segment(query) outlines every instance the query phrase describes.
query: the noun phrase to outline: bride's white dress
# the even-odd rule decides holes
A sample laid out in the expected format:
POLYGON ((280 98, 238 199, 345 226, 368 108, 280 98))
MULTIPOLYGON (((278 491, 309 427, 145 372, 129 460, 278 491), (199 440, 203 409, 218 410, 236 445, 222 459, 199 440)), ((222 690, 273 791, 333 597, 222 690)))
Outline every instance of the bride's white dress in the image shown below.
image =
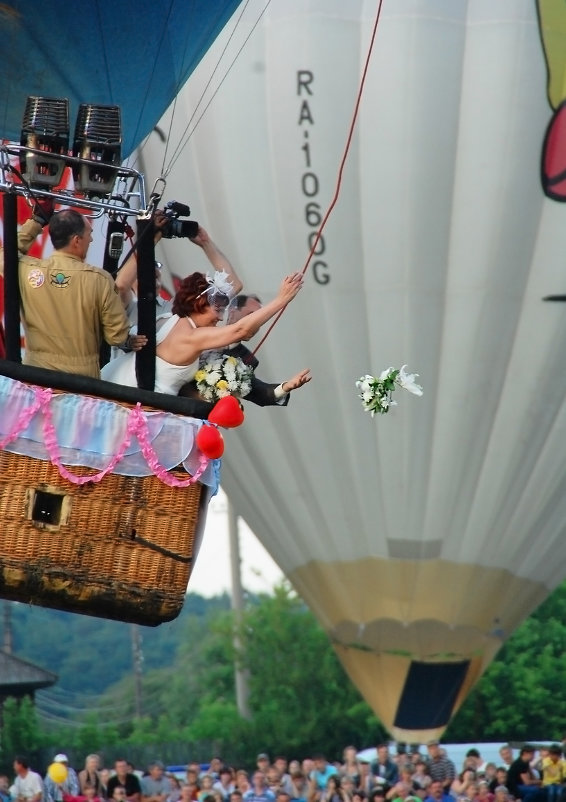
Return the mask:
MULTIPOLYGON (((155 392, 177 395, 182 385, 192 380, 198 368, 199 363, 198 359, 190 365, 182 366, 174 365, 156 356, 155 392)), ((138 387, 135 370, 135 351, 121 354, 103 367, 101 371, 101 379, 126 386, 138 387)), ((170 315, 156 335, 156 344, 161 343, 179 320, 178 315, 170 315)))

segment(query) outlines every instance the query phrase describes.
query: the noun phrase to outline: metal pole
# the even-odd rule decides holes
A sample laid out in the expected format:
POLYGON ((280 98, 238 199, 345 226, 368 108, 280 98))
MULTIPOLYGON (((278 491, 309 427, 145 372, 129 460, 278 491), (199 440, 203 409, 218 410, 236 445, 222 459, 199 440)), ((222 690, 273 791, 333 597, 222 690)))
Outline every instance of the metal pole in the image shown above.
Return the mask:
POLYGON ((19 260, 17 238, 17 198, 15 194, 6 192, 3 198, 4 226, 4 318, 6 353, 7 359, 21 364, 20 308, 21 304, 19 282, 19 260))
MULTIPOLYGON (((111 274, 115 279, 123 247, 125 227, 125 223, 116 219, 111 213, 108 220, 106 238, 103 262, 102 268, 111 274)), ((100 349, 100 366, 102 367, 109 362, 111 354, 110 346, 103 340, 100 349)))
POLYGON ((4 652, 11 654, 13 649, 12 613, 12 603, 9 601, 4 601, 3 605, 4 623, 4 629, 3 648, 4 652))
POLYGON ((132 655, 134 675, 135 697, 135 716, 140 719, 142 715, 142 664, 143 660, 141 644, 141 637, 138 624, 131 624, 132 651, 132 655))
POLYGON ((156 307, 156 289, 153 223, 151 219, 139 218, 137 226, 137 269, 138 291, 138 333, 147 335, 148 341, 146 346, 136 353, 136 374, 139 388, 153 391, 155 384, 156 307))
POLYGON ((238 659, 242 649, 242 644, 238 632, 240 626, 242 622, 242 616, 244 605, 244 601, 240 570, 241 561, 239 545, 238 517, 232 504, 229 499, 227 508, 228 516, 230 551, 231 576, 232 582, 232 598, 231 603, 235 621, 234 646, 236 654, 235 671, 235 679, 236 697, 238 710, 242 718, 251 720, 251 713, 249 705, 249 673, 247 669, 243 669, 239 666, 238 659))

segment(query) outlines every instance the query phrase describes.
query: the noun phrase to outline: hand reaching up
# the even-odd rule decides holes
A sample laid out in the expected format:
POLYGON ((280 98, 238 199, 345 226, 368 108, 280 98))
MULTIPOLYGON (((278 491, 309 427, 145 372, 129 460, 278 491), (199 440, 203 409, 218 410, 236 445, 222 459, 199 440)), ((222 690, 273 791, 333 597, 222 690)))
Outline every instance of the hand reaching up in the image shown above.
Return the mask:
POLYGON ((286 305, 296 296, 302 287, 304 282, 303 276, 299 271, 290 275, 286 276, 280 286, 278 294, 278 299, 286 305))

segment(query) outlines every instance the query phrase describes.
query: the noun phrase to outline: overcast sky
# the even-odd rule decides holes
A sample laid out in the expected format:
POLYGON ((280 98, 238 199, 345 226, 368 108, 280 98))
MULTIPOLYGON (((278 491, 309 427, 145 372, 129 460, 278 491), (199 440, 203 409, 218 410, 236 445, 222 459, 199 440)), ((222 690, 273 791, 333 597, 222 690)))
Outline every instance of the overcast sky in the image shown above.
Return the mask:
MULTIPOLYGON (((227 500, 225 494, 221 491, 211 502, 208 509, 206 529, 200 551, 189 582, 189 591, 209 597, 231 590, 230 561, 227 510, 227 500)), ((245 589, 256 592, 269 591, 282 577, 281 571, 245 523, 240 519, 239 527, 242 574, 242 582, 245 589)))

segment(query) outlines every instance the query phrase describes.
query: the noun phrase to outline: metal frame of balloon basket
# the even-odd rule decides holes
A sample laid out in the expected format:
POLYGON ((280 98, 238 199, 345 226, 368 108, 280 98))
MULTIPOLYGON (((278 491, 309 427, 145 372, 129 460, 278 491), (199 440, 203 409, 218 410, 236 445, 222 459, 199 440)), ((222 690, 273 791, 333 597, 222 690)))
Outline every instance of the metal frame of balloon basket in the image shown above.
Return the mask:
POLYGON ((77 208, 82 212, 92 210, 92 218, 107 214, 111 217, 135 217, 138 231, 136 246, 139 294, 138 301, 138 331, 148 336, 148 346, 136 353, 136 368, 139 388, 153 392, 155 377, 155 276, 153 236, 144 236, 153 226, 151 215, 162 194, 154 188, 147 208, 144 176, 138 170, 65 154, 58 154, 14 143, 3 143, 0 147, 0 193, 3 197, 4 217, 4 318, 6 353, 8 362, 21 362, 19 309, 21 305, 18 276, 18 257, 16 233, 17 222, 16 197, 23 196, 29 203, 49 198, 64 206, 77 208), (15 167, 10 161, 23 155, 33 155, 71 168, 82 166, 112 170, 115 174, 113 189, 97 196, 94 190, 65 189, 45 187, 32 179, 28 184, 28 176, 15 167), (129 202, 135 199, 135 209, 129 202))
POLYGON ((132 168, 123 167, 64 154, 56 154, 27 146, 10 143, 0 145, 0 192, 14 193, 29 199, 51 198, 62 205, 78 207, 95 211, 139 217, 145 212, 146 204, 145 180, 143 174, 132 168), (65 189, 46 189, 36 184, 32 186, 23 182, 14 170, 10 158, 19 157, 23 153, 33 155, 64 163, 65 167, 94 166, 114 171, 116 175, 113 191, 108 197, 89 197, 75 190, 65 189), (120 182, 131 182, 132 186, 121 191, 114 191, 120 182), (136 200, 135 209, 129 205, 132 199, 136 200))

